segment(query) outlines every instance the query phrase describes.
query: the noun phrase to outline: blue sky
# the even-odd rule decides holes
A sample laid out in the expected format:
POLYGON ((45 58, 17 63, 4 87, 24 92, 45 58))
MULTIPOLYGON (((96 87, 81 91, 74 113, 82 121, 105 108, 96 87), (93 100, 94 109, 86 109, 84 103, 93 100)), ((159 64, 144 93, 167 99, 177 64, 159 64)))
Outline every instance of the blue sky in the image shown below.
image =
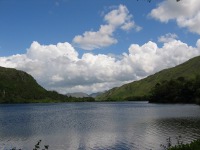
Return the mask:
POLYGON ((196 0, 187 1, 183 0, 177 3, 175 0, 154 0, 150 3, 144 0, 66 0, 0 0, 0 65, 24 70, 34 76, 39 83, 46 88, 56 90, 63 93, 78 91, 89 93, 106 90, 115 86, 119 86, 125 83, 139 79, 162 69, 175 66, 195 56, 199 55, 198 41, 200 33, 198 26, 200 26, 200 3, 196 0), (45 70, 46 64, 50 59, 52 63, 50 66, 56 66, 59 68, 52 68, 45 70), (167 61, 167 64, 159 63, 158 59, 167 61), (94 73, 94 68, 101 70, 103 72, 94 73), (44 74, 50 74, 47 80, 44 74), (153 48, 156 52, 147 51, 153 48), (70 57, 65 59, 61 61, 65 56, 70 57), (74 74, 73 78, 68 74, 74 74), (84 72, 79 69, 83 67, 84 72), (112 70, 112 65, 116 70, 112 70), (107 70, 111 69, 110 74, 107 70), (176 50, 182 47, 182 50, 176 50), (55 59, 51 56, 57 56, 55 59), (82 62, 85 66, 80 65, 82 62), (44 66, 39 67, 42 63, 44 66), (70 61, 66 62, 68 58, 70 61))
POLYGON ((0 33, 0 44, 1 48, 0 55, 3 56, 20 53, 24 53, 33 41, 37 41, 43 44, 55 44, 59 42, 72 42, 74 36, 81 34, 86 31, 93 30, 98 30, 99 26, 105 23, 101 14, 108 12, 113 7, 122 4, 126 6, 131 14, 132 14, 136 23, 144 28, 139 32, 132 31, 124 32, 118 30, 114 33, 119 42, 109 47, 105 47, 100 50, 95 51, 95 53, 110 53, 110 52, 119 54, 123 51, 126 51, 131 43, 135 43, 142 44, 149 40, 156 41, 158 37, 167 33, 176 33, 180 39, 190 44, 194 45, 198 37, 196 34, 188 33, 186 29, 182 29, 178 28, 175 22, 171 21, 167 24, 160 23, 147 16, 149 12, 158 4, 154 0, 150 3, 143 0, 139 1, 133 0, 135 1, 120 0, 116 1, 100 0, 102 1, 94 0, 89 0, 85 1, 79 0, 37 0, 33 1, 29 0, 2 0, 0 3, 0 16, 1 20, 0 33))

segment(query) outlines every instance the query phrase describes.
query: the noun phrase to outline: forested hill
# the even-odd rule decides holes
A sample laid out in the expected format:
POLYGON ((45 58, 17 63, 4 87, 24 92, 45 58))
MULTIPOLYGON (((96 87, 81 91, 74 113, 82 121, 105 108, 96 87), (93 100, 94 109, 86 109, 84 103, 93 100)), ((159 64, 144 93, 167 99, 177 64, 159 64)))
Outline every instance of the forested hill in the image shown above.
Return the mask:
POLYGON ((54 91, 48 91, 39 85, 33 77, 25 72, 14 69, 8 68, 0 67, 0 103, 26 103, 45 102, 61 102, 80 101, 92 101, 95 99, 91 98, 75 98, 66 96, 58 93, 54 91))
POLYGON ((155 74, 141 80, 137 81, 128 84, 122 85, 124 86, 114 88, 102 94, 95 99, 99 101, 104 100, 109 100, 113 101, 120 100, 145 100, 144 98, 149 96, 151 94, 150 93, 157 83, 161 83, 161 82, 179 78, 179 77, 183 77, 188 80, 196 78, 197 75, 200 75, 200 56, 198 56, 182 64, 172 68, 163 70, 155 74))

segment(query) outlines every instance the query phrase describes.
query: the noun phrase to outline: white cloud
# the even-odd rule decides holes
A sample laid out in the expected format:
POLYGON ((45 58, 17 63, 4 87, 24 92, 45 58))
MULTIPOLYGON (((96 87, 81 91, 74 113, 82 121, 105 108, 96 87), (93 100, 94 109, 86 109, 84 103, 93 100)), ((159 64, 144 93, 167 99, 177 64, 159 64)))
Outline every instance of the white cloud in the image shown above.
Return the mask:
POLYGON ((196 44, 197 48, 200 48, 200 39, 198 39, 196 44))
POLYGON ((133 28, 135 28, 135 29, 138 33, 141 29, 142 31, 142 27, 141 27, 137 25, 133 22, 130 22, 126 23, 120 28, 126 31, 128 31, 133 28))
POLYGON ((140 31, 142 28, 140 26, 136 25, 132 18, 134 17, 129 13, 129 12, 126 6, 122 5, 118 5, 120 6, 111 11, 104 16, 104 19, 107 24, 103 25, 101 25, 98 31, 87 31, 82 35, 78 35, 74 37, 73 42, 81 48, 87 50, 92 50, 101 48, 109 46, 118 42, 117 39, 114 38, 113 33, 119 28, 126 31, 130 30, 134 28, 137 30, 135 31, 140 31))
POLYGON ((188 28, 190 32, 194 32, 195 33, 200 34, 200 27, 199 29, 200 21, 200 1, 198 0, 183 0, 179 2, 177 2, 174 0, 165 0, 159 4, 157 8, 153 9, 150 14, 152 17, 162 22, 168 23, 167 22, 170 20, 175 20, 177 23, 179 27, 183 27, 188 28))
POLYGON ((170 33, 166 33, 168 34, 161 36, 158 38, 158 42, 160 42, 164 43, 173 41, 177 39, 179 37, 177 35, 173 33, 174 34, 170 33))
POLYGON ((42 60, 46 58, 51 59, 57 58, 59 57, 63 57, 63 56, 67 58, 72 60, 76 60, 78 56, 78 54, 76 50, 70 45, 72 44, 66 43, 59 43, 56 45, 41 45, 37 42, 35 41, 30 45, 32 46, 28 49, 27 54, 28 58, 32 59, 33 60, 42 60))
POLYGON ((129 30, 135 27, 136 26, 133 20, 132 19, 133 17, 129 12, 126 6, 122 5, 118 5, 120 6, 118 8, 113 10, 107 14, 105 15, 104 19, 107 23, 115 28, 120 27, 120 25, 123 30, 129 30), (124 27, 125 26, 127 27, 124 27))
POLYGON ((79 35, 74 37, 73 42, 77 44, 83 49, 88 50, 92 50, 100 48, 109 46, 117 43, 117 41, 112 35, 114 31, 114 28, 112 26, 106 25, 102 25, 99 30, 99 31, 96 32, 88 31, 83 34, 83 36, 79 35))
POLYGON ((142 45, 132 44, 129 48, 127 53, 123 53, 121 56, 116 58, 111 55, 99 54, 97 55, 89 53, 85 53, 80 59, 78 56, 78 52, 68 43, 59 43, 56 45, 42 45, 37 42, 32 43, 26 54, 16 55, 5 57, 0 57, 0 66, 16 68, 27 72, 33 76, 41 85, 50 90, 56 90, 63 93, 74 92, 84 92, 89 93, 107 90, 115 86, 119 86, 128 82, 139 79, 165 68, 169 68, 184 62, 192 57, 200 55, 200 38, 197 42, 195 47, 190 46, 178 40, 174 40, 163 44, 163 47, 159 48, 156 43, 150 41, 142 45))

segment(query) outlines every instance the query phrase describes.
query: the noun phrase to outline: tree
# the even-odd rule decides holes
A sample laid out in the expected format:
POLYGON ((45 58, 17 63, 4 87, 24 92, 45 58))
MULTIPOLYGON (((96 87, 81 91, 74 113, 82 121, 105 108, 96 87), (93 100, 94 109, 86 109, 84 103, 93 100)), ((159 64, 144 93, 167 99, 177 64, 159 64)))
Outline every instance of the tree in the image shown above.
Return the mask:
POLYGON ((150 95, 149 100, 150 102, 169 103, 195 103, 200 104, 200 77, 198 74, 195 78, 191 79, 185 79, 184 77, 180 77, 176 79, 172 79, 168 81, 160 82, 162 83, 157 83, 151 92, 151 97, 150 95))

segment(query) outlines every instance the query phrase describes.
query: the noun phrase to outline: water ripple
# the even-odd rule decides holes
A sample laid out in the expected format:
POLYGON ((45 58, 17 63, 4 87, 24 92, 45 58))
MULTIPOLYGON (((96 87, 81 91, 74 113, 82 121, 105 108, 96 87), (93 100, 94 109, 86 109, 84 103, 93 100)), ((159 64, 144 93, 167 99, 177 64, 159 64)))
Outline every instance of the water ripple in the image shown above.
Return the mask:
POLYGON ((76 103, 54 104, 7 105, 1 106, 0 113, 0 150, 11 147, 23 148, 23 150, 30 150, 40 138, 44 144, 49 144, 51 149, 62 150, 68 149, 73 150, 106 150, 147 150, 151 149, 158 150, 160 149, 160 144, 166 144, 166 138, 171 137, 174 143, 176 142, 176 136, 181 135, 184 142, 189 142, 200 137, 200 111, 199 106, 191 105, 161 105, 142 103, 126 102, 128 103, 76 103))

